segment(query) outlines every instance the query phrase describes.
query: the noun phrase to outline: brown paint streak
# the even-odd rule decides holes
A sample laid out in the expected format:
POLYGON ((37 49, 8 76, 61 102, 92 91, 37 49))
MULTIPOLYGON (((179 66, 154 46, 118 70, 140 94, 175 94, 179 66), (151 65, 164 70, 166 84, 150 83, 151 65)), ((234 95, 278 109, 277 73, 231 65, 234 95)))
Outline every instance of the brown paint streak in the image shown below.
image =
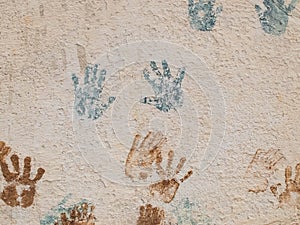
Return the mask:
POLYGON ((136 135, 133 141, 132 146, 126 160, 125 169, 125 175, 131 178, 146 179, 152 171, 152 167, 153 163, 161 160, 161 147, 166 143, 166 138, 159 132, 149 132, 140 144, 141 137, 140 135, 136 135))
POLYGON ((141 206, 140 209, 140 215, 137 221, 137 225, 162 225, 165 217, 164 210, 162 210, 157 207, 155 207, 153 208, 151 204, 147 204, 146 206, 141 206))
POLYGON ((168 163, 165 171, 161 165, 162 160, 161 160, 157 162, 158 172, 162 179, 162 181, 150 185, 149 187, 151 195, 159 194, 158 195, 160 200, 161 200, 166 203, 170 203, 174 198, 176 194, 181 183, 188 179, 192 174, 192 170, 189 171, 184 177, 180 179, 180 182, 175 179, 174 176, 180 172, 186 161, 184 157, 180 159, 180 160, 175 170, 175 172, 171 172, 172 167, 171 167, 174 155, 174 152, 171 150, 168 155, 168 163), (165 179, 166 173, 169 178, 170 179, 165 179))
POLYGON ((266 191, 269 183, 268 178, 273 174, 276 169, 276 164, 284 158, 283 154, 281 153, 279 149, 272 149, 272 148, 267 151, 261 150, 263 149, 258 149, 252 159, 247 169, 246 173, 251 182, 251 187, 249 187, 248 191, 251 192, 257 193, 266 191))
POLYGON ((31 163, 31 158, 27 156, 24 160, 23 176, 20 176, 19 157, 14 153, 10 158, 15 172, 10 172, 6 161, 6 157, 8 156, 11 151, 11 148, 6 146, 4 142, 0 141, 0 164, 4 179, 6 180, 7 184, 4 189, 1 195, 1 199, 9 206, 13 207, 21 205, 21 207, 25 208, 30 206, 33 204, 34 198, 36 191, 36 184, 42 177, 45 171, 43 168, 39 168, 36 175, 34 179, 30 179, 31 163), (17 186, 22 185, 24 188, 19 196, 17 192, 17 186), (30 186, 28 190, 25 190, 26 186, 30 186), (21 202, 18 201, 18 197, 21 197, 21 202))
POLYGON ((95 221, 96 219, 94 215, 93 214, 94 206, 90 206, 90 213, 88 213, 89 205, 86 203, 84 203, 80 205, 82 206, 74 206, 72 210, 69 213, 68 211, 69 216, 65 213, 61 213, 60 217, 60 221, 55 223, 54 225, 95 225, 95 221))

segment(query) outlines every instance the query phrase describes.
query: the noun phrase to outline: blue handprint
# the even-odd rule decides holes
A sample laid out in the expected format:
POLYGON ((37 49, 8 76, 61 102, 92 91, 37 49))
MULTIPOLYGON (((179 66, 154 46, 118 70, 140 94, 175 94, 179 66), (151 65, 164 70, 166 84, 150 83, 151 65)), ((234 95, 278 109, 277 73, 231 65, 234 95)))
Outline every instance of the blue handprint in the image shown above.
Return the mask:
POLYGON ((177 205, 173 211, 177 218, 177 224, 180 225, 190 224, 191 225, 209 225, 213 224, 213 222, 211 218, 206 215, 201 213, 200 211, 201 211, 198 205, 190 201, 189 198, 185 198, 177 205))
POLYGON ((103 114, 115 100, 115 97, 110 96, 107 103, 101 103, 100 98, 101 100, 101 95, 104 85, 105 78, 106 74, 106 70, 102 69, 99 74, 97 63, 93 66, 87 66, 86 68, 83 87, 79 87, 79 80, 76 74, 72 74, 72 78, 75 89, 75 104, 74 104, 76 112, 81 116, 86 115, 91 119, 95 120, 102 116, 103 114))
POLYGON ((284 33, 286 29, 288 22, 288 18, 289 14, 295 7, 298 1, 299 0, 292 0, 290 4, 286 7, 284 0, 264 0, 263 3, 267 9, 263 12, 260 6, 259 5, 255 5, 256 13, 257 11, 260 21, 261 25, 263 29, 266 33, 276 35, 280 35, 284 33))
POLYGON ((195 3, 194 0, 189 0, 188 3, 188 8, 190 20, 190 24, 192 28, 197 30, 204 31, 211 31, 215 25, 216 21, 217 14, 219 14, 222 10, 222 6, 217 7, 215 11, 214 8, 215 0, 199 0, 199 2, 195 3))
POLYGON ((177 77, 174 79, 171 74, 169 67, 165 59, 162 61, 163 73, 162 75, 155 62, 151 60, 150 65, 153 71, 159 77, 155 79, 151 79, 149 72, 145 68, 143 72, 144 77, 149 83, 152 87, 156 97, 144 97, 141 101, 142 103, 147 104, 154 105, 158 109, 163 112, 167 112, 171 109, 175 109, 183 105, 183 92, 181 89, 181 84, 185 74, 185 69, 180 67, 177 77))

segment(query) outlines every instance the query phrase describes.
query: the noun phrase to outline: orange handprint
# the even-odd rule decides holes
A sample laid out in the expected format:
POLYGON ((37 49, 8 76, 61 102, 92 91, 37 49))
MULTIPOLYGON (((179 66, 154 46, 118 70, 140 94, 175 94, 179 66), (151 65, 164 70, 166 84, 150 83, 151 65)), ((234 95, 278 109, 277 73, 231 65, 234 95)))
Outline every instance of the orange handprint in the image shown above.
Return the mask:
POLYGON ((4 142, 0 141, 0 164, 4 179, 6 180, 7 184, 4 189, 2 193, 1 198, 6 204, 12 207, 18 206, 20 205, 25 208, 31 206, 34 200, 36 189, 36 184, 42 177, 45 171, 43 168, 39 168, 36 175, 34 179, 30 179, 31 165, 31 158, 27 156, 24 160, 24 164, 23 175, 20 174, 19 157, 15 154, 11 155, 11 160, 13 167, 15 171, 10 173, 6 159, 7 155, 8 156, 11 151, 11 147, 5 146, 4 142), (18 194, 17 187, 22 185, 22 190, 21 194, 18 194))

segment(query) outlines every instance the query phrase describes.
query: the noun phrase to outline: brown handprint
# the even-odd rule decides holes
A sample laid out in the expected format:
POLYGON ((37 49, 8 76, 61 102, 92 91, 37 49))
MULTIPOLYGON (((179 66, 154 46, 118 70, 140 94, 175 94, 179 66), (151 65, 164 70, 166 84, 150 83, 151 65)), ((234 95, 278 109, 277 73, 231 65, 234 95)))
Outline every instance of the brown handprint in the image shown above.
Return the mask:
POLYGON ((140 215, 137 222, 137 225, 162 225, 163 223, 164 217, 165 219, 164 211, 156 207, 153 208, 151 204, 147 204, 146 206, 141 206, 140 209, 140 215))
POLYGON ((163 169, 161 165, 162 159, 161 155, 160 154, 156 161, 158 173, 162 180, 159 182, 150 185, 149 190, 150 188, 150 192, 153 196, 156 194, 158 194, 159 199, 166 203, 168 203, 172 201, 173 200, 180 185, 183 182, 191 176, 193 172, 190 170, 184 177, 180 179, 180 183, 175 177, 175 175, 176 175, 180 172, 186 161, 186 158, 181 158, 175 170, 176 171, 172 171, 172 165, 174 156, 174 152, 171 150, 168 154, 168 160, 166 168, 166 170, 163 169))
POLYGON ((70 214, 68 216, 67 213, 61 213, 60 221, 55 222, 55 224, 53 225, 95 225, 95 221, 96 219, 94 215, 93 214, 94 206, 90 206, 86 203, 83 203, 79 206, 74 206, 72 210, 68 213, 70 214))
MULTIPOLYGON (((296 193, 298 195, 300 194, 300 163, 298 163, 295 168, 295 177, 296 178, 292 179, 292 168, 291 166, 287 166, 285 170, 285 186, 286 184, 285 190, 278 196, 278 191, 278 187, 282 185, 279 183, 270 187, 271 192, 277 197, 277 195, 280 204, 282 204, 290 202, 292 195, 292 193, 296 193)), ((300 196, 298 196, 296 204, 300 203, 300 196)))
POLYGON ((267 151, 261 150, 263 149, 258 149, 249 165, 246 174, 247 179, 248 177, 249 186, 250 186, 248 190, 251 192, 257 193, 266 191, 267 188, 269 183, 268 178, 273 174, 276 169, 276 165, 280 160, 284 159, 284 157, 280 152, 280 150, 276 149, 270 149, 267 151))
POLYGON ((129 153, 127 157, 125 168, 125 175, 132 178, 146 179, 153 170, 152 165, 157 159, 161 154, 161 147, 166 143, 166 139, 161 132, 149 132, 142 142, 140 143, 141 135, 136 135, 129 153))
POLYGON ((27 156, 24 160, 24 164, 23 175, 20 174, 19 158, 15 153, 11 157, 11 161, 15 171, 10 173, 6 159, 6 158, 11 151, 11 147, 5 146, 4 142, 0 141, 0 163, 2 172, 7 184, 4 189, 2 193, 1 198, 6 204, 12 207, 18 206, 20 205, 25 208, 31 206, 34 200, 36 189, 36 184, 42 177, 45 171, 44 169, 40 168, 38 169, 37 174, 34 179, 30 179, 31 165, 31 158, 27 156), (17 186, 22 186, 23 188, 22 193, 19 195, 17 191, 17 186), (21 197, 20 201, 18 198, 21 197))

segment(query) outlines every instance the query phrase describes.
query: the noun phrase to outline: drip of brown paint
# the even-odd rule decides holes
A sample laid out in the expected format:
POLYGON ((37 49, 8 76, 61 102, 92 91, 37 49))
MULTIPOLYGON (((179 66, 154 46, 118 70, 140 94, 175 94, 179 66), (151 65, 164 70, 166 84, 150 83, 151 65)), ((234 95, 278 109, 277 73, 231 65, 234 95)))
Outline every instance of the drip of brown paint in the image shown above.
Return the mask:
POLYGON ((140 213, 139 217, 137 221, 137 225, 162 225, 165 217, 164 210, 157 208, 159 207, 154 207, 150 204, 145 205, 147 206, 141 206, 140 209, 140 213))
POLYGON ((14 170, 12 173, 9 169, 6 161, 6 157, 8 156, 11 151, 10 147, 6 146, 4 142, 0 141, 0 164, 4 179, 7 183, 1 195, 1 199, 9 206, 13 207, 21 205, 21 207, 25 208, 30 206, 33 204, 34 198, 36 191, 36 184, 42 177, 45 171, 43 168, 39 168, 36 175, 34 179, 30 179, 31 163, 31 158, 27 156, 24 160, 23 176, 20 172, 19 158, 15 153, 10 157, 14 170), (23 186, 24 188, 19 196, 17 192, 17 186, 23 186), (18 201, 18 197, 21 197, 21 202, 18 201), (29 186, 28 190, 24 189, 29 186))

